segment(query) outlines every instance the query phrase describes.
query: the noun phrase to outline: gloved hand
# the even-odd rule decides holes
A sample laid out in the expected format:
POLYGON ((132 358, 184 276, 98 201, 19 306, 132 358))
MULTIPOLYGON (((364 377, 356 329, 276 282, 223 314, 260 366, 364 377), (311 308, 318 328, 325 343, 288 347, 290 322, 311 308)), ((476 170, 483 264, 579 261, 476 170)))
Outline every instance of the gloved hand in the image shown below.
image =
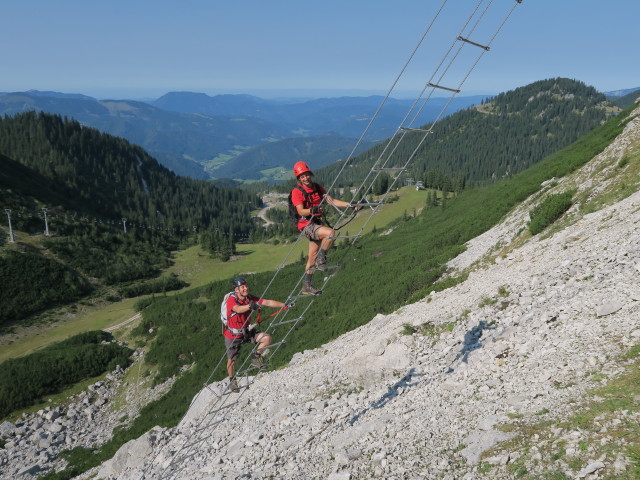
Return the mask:
POLYGON ((287 308, 291 308, 295 307, 295 302, 289 302, 291 303, 285 304, 286 309, 287 308))
POLYGON ((322 214, 322 210, 323 211, 321 206, 312 206, 310 209, 311 216, 312 215, 318 215, 322 214))
POLYGON ((259 309, 262 307, 256 302, 251 301, 249 305, 250 306, 250 310, 254 311, 259 309))

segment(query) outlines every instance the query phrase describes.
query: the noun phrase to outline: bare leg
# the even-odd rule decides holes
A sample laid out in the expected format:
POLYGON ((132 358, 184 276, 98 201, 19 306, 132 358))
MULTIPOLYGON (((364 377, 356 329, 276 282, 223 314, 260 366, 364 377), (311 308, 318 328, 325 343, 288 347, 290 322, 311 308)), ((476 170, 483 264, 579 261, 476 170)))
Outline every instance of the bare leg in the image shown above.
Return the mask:
POLYGON ((234 374, 234 370, 235 360, 229 359, 227 359, 227 368, 228 374, 230 378, 233 378, 234 374))
POLYGON ((270 345, 272 338, 269 334, 264 333, 260 333, 256 338, 258 345, 256 350, 256 354, 261 355, 268 346, 270 345))

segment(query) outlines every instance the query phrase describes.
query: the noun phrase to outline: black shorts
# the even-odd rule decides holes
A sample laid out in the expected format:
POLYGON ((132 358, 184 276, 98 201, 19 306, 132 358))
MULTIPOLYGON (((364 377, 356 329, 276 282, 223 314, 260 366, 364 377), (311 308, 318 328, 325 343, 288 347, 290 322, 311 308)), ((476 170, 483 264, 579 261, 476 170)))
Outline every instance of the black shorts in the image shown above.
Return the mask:
POLYGON ((257 344, 256 337, 260 332, 254 329, 255 330, 250 331, 243 337, 232 339, 224 337, 226 350, 227 358, 234 361, 238 359, 240 352, 240 348, 242 344, 247 343, 257 344))

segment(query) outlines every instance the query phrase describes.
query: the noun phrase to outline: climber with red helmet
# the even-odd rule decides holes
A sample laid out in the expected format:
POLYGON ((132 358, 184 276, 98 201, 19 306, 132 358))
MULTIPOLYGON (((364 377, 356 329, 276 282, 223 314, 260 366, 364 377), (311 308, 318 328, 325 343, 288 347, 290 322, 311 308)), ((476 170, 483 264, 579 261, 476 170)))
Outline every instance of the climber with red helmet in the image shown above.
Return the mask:
POLYGON ((299 161, 293 166, 293 172, 299 183, 292 190, 290 196, 292 204, 295 208, 299 217, 297 227, 309 241, 308 259, 306 263, 305 276, 302 289, 302 294, 318 294, 322 291, 312 286, 312 278, 315 270, 327 271, 327 250, 331 247, 335 234, 335 230, 323 224, 322 219, 323 208, 321 204, 324 200, 337 207, 346 208, 352 206, 347 202, 332 198, 321 185, 312 181, 313 173, 305 162, 299 161))

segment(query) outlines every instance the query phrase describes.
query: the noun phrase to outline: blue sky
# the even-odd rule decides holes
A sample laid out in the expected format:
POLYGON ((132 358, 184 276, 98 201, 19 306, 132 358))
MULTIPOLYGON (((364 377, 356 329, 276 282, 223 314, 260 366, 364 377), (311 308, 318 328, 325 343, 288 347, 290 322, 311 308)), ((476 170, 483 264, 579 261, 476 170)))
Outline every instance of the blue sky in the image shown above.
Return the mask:
MULTIPOLYGON (((99 98, 154 98, 170 91, 194 91, 208 93, 249 93, 265 97, 291 95, 385 94, 443 0, 324 0, 320 1, 266 0, 111 0, 105 3, 83 0, 4 0, 2 7, 0 91, 49 90, 90 95, 99 98)), ((605 4, 600 0, 523 0, 466 82, 462 94, 495 94, 546 78, 562 76, 580 80, 602 91, 640 87, 640 63, 638 59, 637 21, 640 17, 639 0, 619 0, 605 4)), ((449 16, 448 23, 430 37, 424 48, 426 57, 462 26, 467 13, 449 16)), ((411 96, 431 72, 416 68, 393 96, 411 96)), ((453 13, 474 4, 475 0, 448 0, 453 13)), ((514 0, 494 0, 494 7, 505 12, 514 4, 514 0)))

